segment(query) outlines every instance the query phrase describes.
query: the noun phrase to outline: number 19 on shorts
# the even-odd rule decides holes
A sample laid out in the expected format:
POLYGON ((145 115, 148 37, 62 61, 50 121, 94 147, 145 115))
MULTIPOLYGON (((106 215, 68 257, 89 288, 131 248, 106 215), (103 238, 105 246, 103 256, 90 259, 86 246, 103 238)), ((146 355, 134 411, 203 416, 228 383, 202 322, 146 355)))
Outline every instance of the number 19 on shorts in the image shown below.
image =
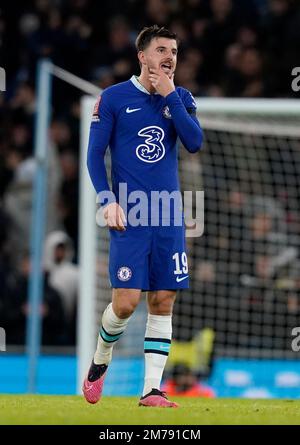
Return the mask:
POLYGON ((173 256, 172 258, 175 262, 175 265, 174 274, 177 275, 187 274, 188 272, 188 265, 187 256, 185 252, 182 252, 181 256, 180 253, 176 252, 173 256))

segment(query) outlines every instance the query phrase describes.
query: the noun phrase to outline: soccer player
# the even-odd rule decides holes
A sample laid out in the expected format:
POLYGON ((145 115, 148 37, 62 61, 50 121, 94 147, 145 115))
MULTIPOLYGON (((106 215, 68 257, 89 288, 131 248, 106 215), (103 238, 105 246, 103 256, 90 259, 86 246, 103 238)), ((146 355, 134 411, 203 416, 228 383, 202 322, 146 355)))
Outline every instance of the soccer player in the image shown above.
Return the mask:
MULTIPOLYGON (((173 217, 167 226, 161 217, 158 225, 149 224, 146 216, 140 225, 131 224, 120 204, 119 184, 126 183, 128 197, 131 192, 143 192, 151 200, 151 191, 179 192, 177 156, 178 152, 177 141, 178 137, 189 152, 194 153, 200 149, 202 142, 202 131, 196 116, 196 103, 190 92, 181 87, 175 87, 173 79, 176 68, 178 45, 176 34, 155 25, 142 30, 136 39, 136 45, 141 72, 139 76, 105 89, 95 106, 90 132, 87 163, 90 176, 97 193, 110 191, 103 157, 109 144, 112 163, 112 190, 115 196, 106 202, 103 210, 110 232, 110 250, 109 269, 112 288, 112 301, 104 311, 96 350, 87 376, 83 384, 83 392, 87 402, 94 403, 100 400, 105 376, 112 357, 113 346, 124 332, 131 316, 139 303, 142 291, 147 291, 148 316, 144 341, 145 363, 145 376, 143 393, 139 402, 141 406, 178 407, 176 403, 168 400, 165 393, 159 389, 171 342, 172 326, 172 312, 177 289, 188 288, 188 269, 185 242, 184 222, 180 225, 173 224, 173 217)), ((128 209, 133 208, 129 202, 128 209)))

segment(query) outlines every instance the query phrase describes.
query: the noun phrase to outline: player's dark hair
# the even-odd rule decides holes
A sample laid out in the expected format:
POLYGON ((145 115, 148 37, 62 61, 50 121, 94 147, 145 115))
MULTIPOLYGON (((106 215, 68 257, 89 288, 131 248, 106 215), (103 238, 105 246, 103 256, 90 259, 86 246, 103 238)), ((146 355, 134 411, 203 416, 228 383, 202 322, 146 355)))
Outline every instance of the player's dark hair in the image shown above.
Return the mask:
POLYGON ((144 51, 154 38, 164 37, 165 38, 172 39, 176 40, 178 46, 179 40, 176 34, 163 27, 160 27, 156 25, 151 26, 143 28, 141 32, 139 34, 137 38, 135 43, 137 51, 144 51))

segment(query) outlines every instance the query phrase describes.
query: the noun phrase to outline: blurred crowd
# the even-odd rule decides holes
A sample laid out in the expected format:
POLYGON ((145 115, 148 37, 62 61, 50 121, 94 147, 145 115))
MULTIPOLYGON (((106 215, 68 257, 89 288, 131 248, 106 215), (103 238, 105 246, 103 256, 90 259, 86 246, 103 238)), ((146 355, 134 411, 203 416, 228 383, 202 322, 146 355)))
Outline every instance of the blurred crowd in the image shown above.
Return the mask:
MULTIPOLYGON (((176 32, 181 41, 175 83, 187 88, 196 96, 271 97, 293 97, 291 86, 291 69, 299 64, 297 58, 300 51, 300 8, 297 0, 114 0, 99 2, 92 0, 32 0, 26 1, 2 2, 0 9, 0 63, 6 70, 6 91, 0 94, 0 243, 0 320, 8 320, 7 338, 9 343, 24 343, 25 318, 30 309, 26 303, 28 275, 30 271, 29 248, 31 214, 32 184, 36 167, 33 155, 33 141, 36 98, 35 89, 37 60, 44 57, 51 59, 53 63, 103 88, 124 80, 139 72, 134 41, 139 31, 145 26, 156 24, 167 27, 176 32)), ((48 202, 47 234, 56 240, 51 267, 45 264, 45 301, 41 310, 44 322, 44 343, 73 344, 76 310, 76 286, 61 288, 52 275, 54 269, 61 269, 62 276, 76 284, 78 279, 77 259, 78 247, 78 167, 80 100, 81 92, 57 79, 53 79, 52 116, 50 131, 48 202), (57 328, 53 331, 53 322, 57 328)))

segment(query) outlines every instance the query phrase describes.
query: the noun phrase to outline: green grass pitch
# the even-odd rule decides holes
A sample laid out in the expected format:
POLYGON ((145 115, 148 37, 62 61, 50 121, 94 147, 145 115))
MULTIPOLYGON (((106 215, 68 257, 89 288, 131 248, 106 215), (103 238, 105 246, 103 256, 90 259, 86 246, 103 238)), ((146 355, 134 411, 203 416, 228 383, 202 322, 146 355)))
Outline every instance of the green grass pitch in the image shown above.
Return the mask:
POLYGON ((179 409, 137 407, 138 398, 132 397, 104 397, 97 405, 89 405, 81 396, 45 396, 15 395, 0 395, 0 424, 36 424, 69 425, 84 424, 111 425, 115 424, 124 425, 207 425, 227 424, 232 425, 246 424, 255 425, 278 424, 300 424, 300 400, 265 400, 243 399, 212 399, 190 398, 174 398, 180 405, 179 409))

